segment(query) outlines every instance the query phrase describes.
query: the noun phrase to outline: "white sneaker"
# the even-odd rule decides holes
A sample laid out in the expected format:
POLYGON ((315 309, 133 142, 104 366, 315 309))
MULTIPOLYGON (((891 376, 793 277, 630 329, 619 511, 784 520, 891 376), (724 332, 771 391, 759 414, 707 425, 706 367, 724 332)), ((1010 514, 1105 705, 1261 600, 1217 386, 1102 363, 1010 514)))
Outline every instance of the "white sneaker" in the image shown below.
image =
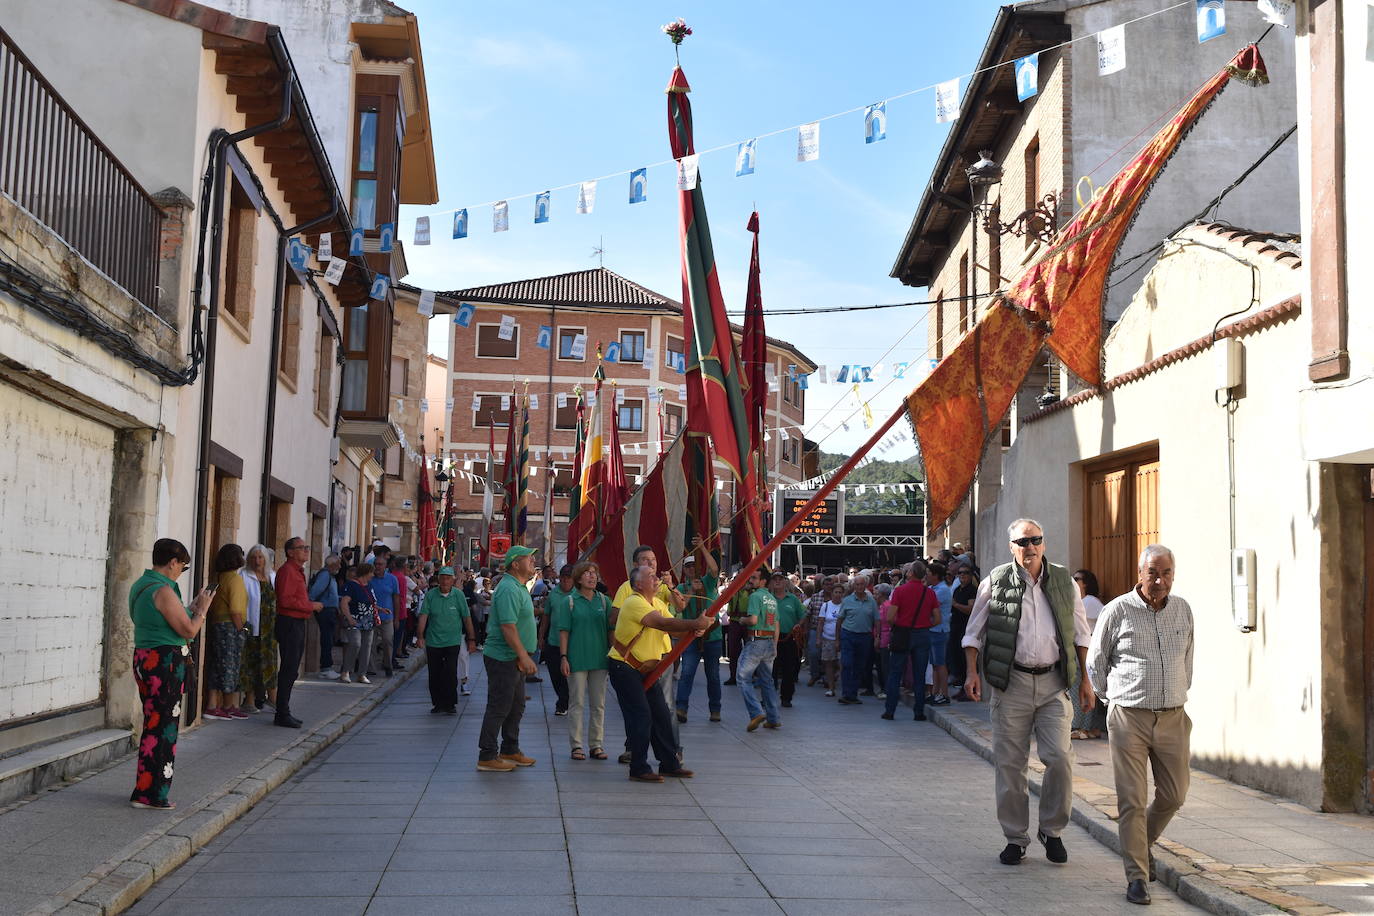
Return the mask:
POLYGON ((358 683, 363 684, 370 684, 372 683, 369 678, 365 675, 359 677, 358 683))
POLYGON ((319 672, 319 677, 323 679, 334 680, 339 679, 340 677, 339 673, 332 669, 324 669, 319 672))
POLYGON ((344 684, 351 684, 351 677, 350 673, 345 673, 340 676, 340 682, 344 684))
POLYGON ((470 696, 471 692, 468 687, 465 685, 460 688, 460 696, 470 696))

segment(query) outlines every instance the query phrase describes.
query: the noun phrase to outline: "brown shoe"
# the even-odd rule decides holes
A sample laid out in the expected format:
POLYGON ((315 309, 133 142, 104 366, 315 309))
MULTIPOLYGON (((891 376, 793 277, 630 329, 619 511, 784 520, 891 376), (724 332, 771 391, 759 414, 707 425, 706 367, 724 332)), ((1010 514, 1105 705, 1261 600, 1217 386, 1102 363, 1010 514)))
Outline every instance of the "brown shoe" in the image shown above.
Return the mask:
POLYGON ((679 768, 677 770, 667 771, 660 771, 659 775, 663 777, 690 778, 694 777, 694 773, 691 769, 679 768))
POLYGON ((638 781, 653 783, 660 783, 664 782, 664 777, 658 773, 652 772, 648 772, 640 775, 629 774, 629 780, 638 781))
POLYGON ((766 715, 760 714, 751 719, 747 726, 747 731, 751 732, 755 730, 766 721, 766 715))
POLYGON ((533 766, 536 762, 535 759, 526 756, 520 753, 514 754, 502 754, 498 759, 509 762, 516 766, 525 767, 533 766))
POLYGON ((771 729, 777 729, 782 727, 781 722, 765 722, 764 727, 771 729))
POLYGON ((497 758, 489 760, 479 760, 476 767, 477 770, 483 772, 509 772, 514 770, 518 767, 514 762, 501 758, 497 758))

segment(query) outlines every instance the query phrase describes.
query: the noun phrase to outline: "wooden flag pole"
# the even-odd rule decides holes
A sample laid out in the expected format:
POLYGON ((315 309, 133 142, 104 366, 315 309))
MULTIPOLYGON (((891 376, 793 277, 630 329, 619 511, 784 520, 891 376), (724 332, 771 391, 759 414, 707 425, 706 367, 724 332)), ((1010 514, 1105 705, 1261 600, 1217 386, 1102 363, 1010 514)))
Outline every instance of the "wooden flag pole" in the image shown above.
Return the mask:
MULTIPOLYGON (((810 513, 819 506, 907 411, 905 398, 898 408, 877 430, 817 491, 811 498, 755 555, 739 572, 704 614, 713 617, 718 617, 719 612, 744 585, 756 570, 762 566, 765 558, 773 554, 810 513)), ((646 691, 655 684, 665 671, 674 664, 696 636, 692 635, 679 641, 644 681, 646 691)))

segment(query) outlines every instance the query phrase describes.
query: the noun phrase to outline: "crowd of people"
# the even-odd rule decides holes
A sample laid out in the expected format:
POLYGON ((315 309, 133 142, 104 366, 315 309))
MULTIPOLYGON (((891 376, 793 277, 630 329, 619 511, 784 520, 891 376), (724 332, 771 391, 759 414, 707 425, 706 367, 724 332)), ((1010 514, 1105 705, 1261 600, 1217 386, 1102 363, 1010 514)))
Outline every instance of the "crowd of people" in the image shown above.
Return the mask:
POLYGON ((746 730, 780 729, 801 677, 847 708, 874 697, 890 722, 906 698, 917 721, 926 721, 925 707, 990 698, 997 816, 1006 841, 999 861, 1018 865, 1031 841, 1027 766, 1032 735, 1045 768, 1036 836, 1053 864, 1069 861, 1061 836, 1069 821, 1072 793, 1071 740, 1110 736, 1129 901, 1150 903, 1146 882, 1156 877, 1151 847, 1187 794, 1189 721, 1183 709, 1192 669, 1192 615, 1187 602, 1171 594, 1174 559, 1167 547, 1151 545, 1141 554, 1136 587, 1103 606, 1096 576, 1047 562, 1043 526, 1020 518, 1007 530, 1011 560, 981 576, 975 556, 958 545, 896 569, 868 569, 808 577, 758 568, 722 609, 715 604, 729 583, 699 538, 679 565, 661 569, 653 548, 636 547, 627 576, 612 597, 595 562, 539 568, 532 547, 512 546, 497 569, 440 569, 377 544, 354 563, 358 549, 347 549, 307 577, 308 543, 290 537, 280 567, 265 545, 221 547, 215 559, 216 582, 185 606, 176 581, 191 562, 184 545, 171 539, 156 542, 150 567, 129 592, 135 636, 134 670, 145 712, 132 805, 168 809, 188 641, 207 632, 207 718, 233 721, 271 706, 276 726, 300 728, 290 704, 311 618, 319 630, 321 677, 368 684, 378 668, 388 676, 417 648, 426 652, 432 715, 456 715, 459 697, 469 695, 470 654, 481 650, 488 693, 478 741, 477 770, 504 773, 537 763, 520 748, 520 730, 529 688, 544 663, 574 761, 608 760, 604 724, 608 682, 619 706, 627 739, 619 759, 641 783, 688 778, 679 726, 688 722, 698 666, 703 667, 709 721, 720 722, 724 687, 737 687, 748 714, 746 730), (1155 797, 1148 803, 1147 764, 1154 775, 1155 797))

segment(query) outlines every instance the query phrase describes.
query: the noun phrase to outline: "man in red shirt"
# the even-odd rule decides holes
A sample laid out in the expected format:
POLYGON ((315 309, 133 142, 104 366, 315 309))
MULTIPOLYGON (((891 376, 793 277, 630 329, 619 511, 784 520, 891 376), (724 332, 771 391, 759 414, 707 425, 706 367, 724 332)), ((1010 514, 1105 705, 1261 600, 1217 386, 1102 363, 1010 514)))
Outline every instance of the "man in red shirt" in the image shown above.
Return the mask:
POLYGON ((286 560, 277 572, 275 583, 277 598, 277 617, 274 631, 279 644, 280 658, 280 669, 278 677, 276 710, 274 724, 281 727, 300 728, 303 722, 290 713, 290 701, 292 690, 300 669, 305 647, 306 621, 324 606, 320 602, 310 601, 306 584, 305 565, 309 555, 310 546, 299 537, 291 537, 285 544, 286 560))
POLYGON ((938 622, 939 602, 934 592, 922 582, 928 572, 925 562, 916 559, 904 569, 906 580, 893 591, 890 600, 896 609, 890 640, 886 708, 881 718, 892 721, 900 698, 901 683, 909 658, 911 662, 914 684, 914 720, 924 722, 924 680, 930 653, 930 628, 938 622))

